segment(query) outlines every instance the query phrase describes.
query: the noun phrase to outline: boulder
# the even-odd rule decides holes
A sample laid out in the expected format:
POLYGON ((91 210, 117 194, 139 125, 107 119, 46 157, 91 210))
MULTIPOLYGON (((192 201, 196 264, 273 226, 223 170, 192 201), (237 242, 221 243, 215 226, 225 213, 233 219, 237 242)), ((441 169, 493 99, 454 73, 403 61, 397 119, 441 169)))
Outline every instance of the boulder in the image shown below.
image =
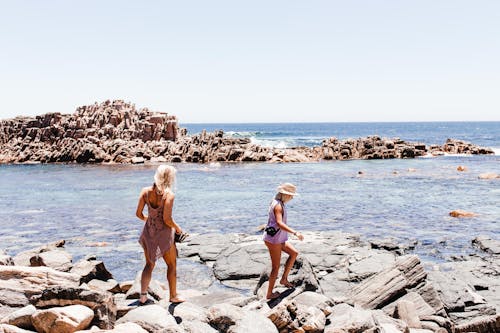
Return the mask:
POLYGON ((66 240, 59 240, 54 242, 43 245, 37 248, 21 252, 16 255, 13 259, 16 266, 30 266, 31 264, 30 259, 34 256, 41 253, 59 249, 63 248, 66 240))
POLYGON ((71 268, 70 273, 76 274, 80 276, 80 283, 87 283, 92 280, 95 279, 106 281, 113 278, 112 274, 106 269, 102 261, 92 260, 85 260, 85 259, 78 262, 71 268))
POLYGON ((395 310, 394 317, 402 320, 411 328, 422 328, 415 304, 410 301, 405 300, 401 300, 397 302, 395 310))
POLYGON ((72 274, 58 271, 48 267, 35 267, 13 266, 0 266, 0 290, 8 290, 22 293, 29 297, 33 295, 41 294, 43 291, 54 286, 78 287, 79 283, 79 276, 72 274))
POLYGON ((113 296, 111 293, 95 290, 91 290, 81 287, 76 288, 52 287, 45 290, 39 295, 32 297, 31 302, 38 308, 44 308, 56 306, 81 305, 88 307, 94 311, 95 315, 92 324, 104 329, 112 328, 112 324, 115 320, 117 311, 113 296))
POLYGON ((147 331, 140 326, 136 324, 131 322, 126 322, 128 323, 119 324, 115 326, 112 330, 102 330, 94 326, 91 329, 85 330, 76 331, 75 333, 148 333, 148 331, 147 331))
POLYGON ((67 272, 71 270, 72 264, 72 257, 69 253, 62 249, 58 248, 58 249, 48 251, 39 253, 35 255, 30 258, 30 265, 34 267, 37 266, 45 266, 53 268, 60 271, 67 272))
MULTIPOLYGON (((29 298, 25 295, 24 291, 20 291, 12 290, 4 288, 0 288, 0 305, 10 309, 10 307, 23 307, 29 305, 29 298)), ((3 310, 6 312, 10 312, 12 311, 3 310)), ((0 280, 0 287, 2 284, 0 280)))
POLYGON ((195 320, 191 321, 187 321, 185 322, 183 321, 180 325, 184 330, 187 333, 216 333, 220 332, 218 331, 208 324, 204 322, 203 322, 195 320))
POLYGON ((142 306, 130 311, 126 315, 119 319, 116 323, 119 324, 130 322, 137 324, 149 332, 169 332, 169 330, 177 330, 177 324, 173 316, 169 314, 167 310, 158 305, 148 305, 146 306, 142 306))
POLYGON ((38 310, 32 317, 33 326, 36 328, 37 332, 44 333, 70 333, 87 328, 92 321, 95 313, 90 309, 81 305, 70 305, 72 306, 60 307, 56 307, 45 310, 38 310))
POLYGON ((270 320, 261 314, 255 312, 251 312, 229 304, 218 304, 209 308, 207 316, 209 324, 221 332, 227 332, 242 333, 246 332, 250 333, 253 332, 257 333, 264 332, 278 332, 276 328, 270 320))
POLYGON ((0 324, 0 333, 33 333, 33 331, 20 328, 19 327, 7 324, 0 324))
POLYGON ((475 318, 469 322, 465 323, 455 326, 455 333, 461 333, 472 332, 481 333, 500 332, 500 314, 496 314, 494 315, 475 318))
POLYGON ((4 317, 0 320, 0 324, 7 324, 19 327, 25 329, 32 329, 33 327, 32 321, 31 319, 32 315, 36 312, 36 308, 32 305, 28 305, 4 317))
POLYGON ((109 279, 108 281, 104 281, 96 279, 93 279, 87 283, 88 287, 93 290, 98 290, 105 291, 113 293, 119 293, 122 291, 117 281, 113 279, 109 279))
POLYGON ((463 210, 458 209, 460 210, 454 210, 449 213, 449 215, 452 217, 459 218, 463 218, 474 217, 478 215, 472 212, 468 212, 463 210))
POLYGON ((496 179, 500 178, 500 175, 495 173, 483 173, 478 176, 479 179, 496 179))
POLYGON ((10 266, 14 265, 14 261, 13 261, 12 257, 6 254, 5 251, 1 250, 0 251, 0 265, 10 266))
POLYGON ((296 303, 299 308, 310 307, 314 307, 320 309, 324 314, 326 316, 330 315, 332 311, 333 302, 329 298, 322 294, 317 293, 313 292, 307 291, 298 295, 294 299, 296 303))
POLYGON ((375 322, 370 311, 349 305, 345 303, 335 305, 332 309, 332 313, 327 318, 329 324, 325 328, 325 333, 328 332, 362 332, 366 331, 376 326, 375 322))

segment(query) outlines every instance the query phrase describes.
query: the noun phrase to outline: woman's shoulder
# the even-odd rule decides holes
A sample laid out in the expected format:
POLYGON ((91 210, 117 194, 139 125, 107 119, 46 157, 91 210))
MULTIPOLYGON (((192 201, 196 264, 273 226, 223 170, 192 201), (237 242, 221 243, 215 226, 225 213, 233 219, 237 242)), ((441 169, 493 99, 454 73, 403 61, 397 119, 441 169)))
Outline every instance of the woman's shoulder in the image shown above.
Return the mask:
POLYGON ((146 186, 148 187, 143 187, 141 190, 141 196, 146 194, 151 191, 152 191, 152 186, 146 186))
POLYGON ((171 190, 167 190, 165 193, 164 197, 168 200, 168 199, 173 200, 175 197, 174 191, 173 193, 171 190))

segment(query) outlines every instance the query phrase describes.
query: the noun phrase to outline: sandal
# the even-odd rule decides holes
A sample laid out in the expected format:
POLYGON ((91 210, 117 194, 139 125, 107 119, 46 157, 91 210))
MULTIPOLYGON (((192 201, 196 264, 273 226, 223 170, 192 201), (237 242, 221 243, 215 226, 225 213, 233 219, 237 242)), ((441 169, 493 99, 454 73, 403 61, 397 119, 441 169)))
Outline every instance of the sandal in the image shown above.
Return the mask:
POLYGON ((152 300, 148 298, 145 302, 138 301, 138 306, 142 306, 154 304, 156 303, 152 300))
POLYGON ((266 295, 266 299, 269 300, 273 300, 279 297, 280 295, 280 293, 278 292, 273 292, 270 297, 267 297, 266 295))

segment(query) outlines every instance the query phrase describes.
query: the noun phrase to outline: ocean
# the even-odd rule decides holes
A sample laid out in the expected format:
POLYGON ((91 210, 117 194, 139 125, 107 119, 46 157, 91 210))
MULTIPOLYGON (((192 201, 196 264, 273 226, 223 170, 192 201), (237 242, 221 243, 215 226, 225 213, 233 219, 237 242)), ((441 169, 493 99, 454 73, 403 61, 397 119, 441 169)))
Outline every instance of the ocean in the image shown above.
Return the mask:
MULTIPOLYGON (((191 134, 206 130, 222 129, 231 137, 250 137, 255 143, 279 147, 320 145, 324 138, 335 136, 340 139, 376 135, 432 144, 443 144, 447 138, 462 139, 483 146, 494 148, 496 155, 484 156, 451 155, 413 159, 330 161, 294 164, 249 163, 177 164, 176 201, 173 214, 176 221, 189 233, 257 233, 257 227, 266 223, 268 205, 278 184, 282 182, 291 182, 297 185, 300 196, 291 201, 288 207, 288 221, 296 230, 337 230, 359 234, 363 239, 392 238, 403 244, 416 244, 413 252, 429 263, 443 262, 455 256, 468 255, 477 251, 470 243, 475 236, 484 235, 497 239, 500 235, 500 179, 480 180, 477 175, 488 172, 500 173, 500 122, 441 122, 437 123, 326 123, 260 124, 181 124, 191 134), (478 213, 477 217, 460 219, 449 217, 449 212, 457 209, 478 213), (468 167, 466 172, 457 172, 459 164, 468 167)), ((95 165, 55 164, 50 165, 0 165, 0 248, 11 255, 50 241, 65 239, 67 249, 77 260, 88 254, 97 254, 119 281, 133 279, 143 264, 143 254, 137 242, 143 223, 134 216, 140 189, 153 183, 154 165, 95 165)), ((198 275, 207 274, 206 268, 182 258, 179 262, 180 289, 196 286, 198 275)), ((163 281, 164 267, 155 272, 163 281)))

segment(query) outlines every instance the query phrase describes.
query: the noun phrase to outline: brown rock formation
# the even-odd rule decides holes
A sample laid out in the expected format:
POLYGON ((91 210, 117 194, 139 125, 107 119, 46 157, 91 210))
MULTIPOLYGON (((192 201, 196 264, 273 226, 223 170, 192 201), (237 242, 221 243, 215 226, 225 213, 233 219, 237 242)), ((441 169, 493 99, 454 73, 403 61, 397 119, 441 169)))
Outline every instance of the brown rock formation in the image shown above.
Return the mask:
POLYGON ((450 139, 442 146, 433 145, 428 148, 425 144, 406 142, 398 138, 390 139, 373 136, 362 138, 342 140, 332 137, 324 140, 320 147, 271 148, 252 144, 249 138, 236 138, 226 137, 222 131, 206 132, 188 136, 186 129, 179 129, 176 117, 163 113, 150 111, 146 108, 136 110, 135 105, 119 100, 79 107, 73 115, 63 115, 59 113, 50 113, 34 117, 21 117, 0 121, 0 163, 42 163, 65 162, 88 163, 146 163, 182 162, 203 163, 222 161, 227 162, 306 162, 324 160, 410 158, 422 156, 429 152, 436 156, 446 153, 493 154, 491 149, 476 146, 462 141, 450 139))

